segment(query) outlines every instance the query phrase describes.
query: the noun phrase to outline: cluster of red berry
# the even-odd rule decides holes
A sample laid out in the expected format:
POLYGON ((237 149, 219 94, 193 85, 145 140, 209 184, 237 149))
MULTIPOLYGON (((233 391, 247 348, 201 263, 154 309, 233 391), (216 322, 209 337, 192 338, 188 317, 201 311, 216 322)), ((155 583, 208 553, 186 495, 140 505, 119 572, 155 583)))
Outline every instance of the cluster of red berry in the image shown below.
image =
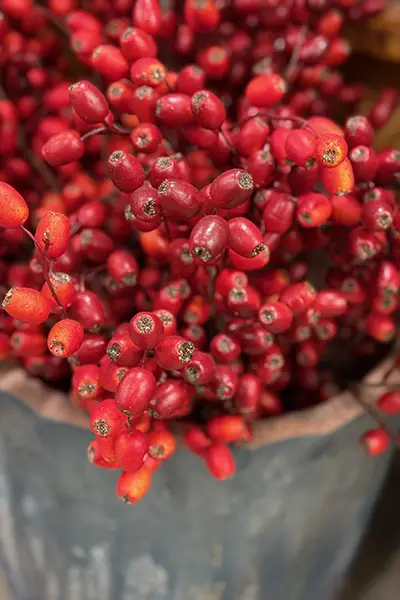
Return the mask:
MULTIPOLYGON (((329 399, 336 391, 332 370, 323 365, 332 342, 357 340, 354 351, 367 353, 395 337, 400 282, 400 216, 393 191, 400 174, 400 153, 388 148, 378 153, 372 149, 373 130, 387 123, 396 105, 397 93, 385 89, 367 117, 350 115, 343 129, 327 117, 344 107, 349 115, 363 94, 363 86, 345 84, 337 68, 346 58, 350 48, 340 33, 343 22, 370 16, 383 8, 381 0, 234 0, 227 2, 188 0, 160 6, 156 0, 93 0, 90 13, 79 9, 76 0, 48 0, 46 7, 28 0, 3 0, 0 24, 2 84, 0 94, 0 283, 6 291, 0 321, 0 355, 20 360, 28 372, 53 382, 72 375, 71 400, 89 412, 95 440, 89 446, 89 459, 97 466, 122 469, 117 492, 124 501, 137 502, 149 489, 152 474, 175 450, 176 440, 169 423, 180 421, 186 447, 203 458, 208 469, 218 480, 231 476, 236 468, 228 443, 251 439, 252 422, 287 410, 283 392, 293 385, 297 390, 295 409, 329 399), (323 280, 316 285, 312 266, 316 252, 328 266, 323 280), (77 84, 70 81, 70 72, 82 74, 77 84)), ((379 427, 365 435, 370 454, 380 452, 389 444, 386 431, 379 427)), ((380 408, 388 413, 400 411, 400 392, 392 391, 381 398, 380 408)))

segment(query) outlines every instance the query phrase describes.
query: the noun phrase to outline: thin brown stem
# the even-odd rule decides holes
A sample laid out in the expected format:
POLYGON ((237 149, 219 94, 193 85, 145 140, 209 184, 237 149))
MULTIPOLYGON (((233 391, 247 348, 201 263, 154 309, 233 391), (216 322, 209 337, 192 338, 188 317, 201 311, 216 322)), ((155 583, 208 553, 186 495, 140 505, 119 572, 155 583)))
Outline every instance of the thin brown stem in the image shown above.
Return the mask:
POLYGON ((35 246, 40 256, 42 264, 43 270, 43 276, 56 303, 60 308, 64 319, 68 317, 65 309, 58 297, 50 278, 49 271, 49 260, 47 256, 45 251, 30 231, 23 226, 20 226, 21 230, 31 239, 35 246))
POLYGON ((300 53, 308 31, 308 25, 304 24, 301 28, 289 62, 286 68, 285 74, 285 78, 290 79, 291 74, 297 67, 299 63, 300 53))
POLYGON ((106 134, 110 133, 110 131, 108 127, 99 127, 95 129, 93 129, 87 132, 81 136, 81 141, 84 141, 96 135, 106 134))
POLYGON ((376 409, 370 406, 366 401, 361 398, 359 391, 359 384, 358 384, 351 387, 350 389, 356 402, 368 413, 380 428, 385 431, 388 436, 395 447, 398 449, 400 448, 400 441, 396 435, 392 431, 381 417, 376 409))

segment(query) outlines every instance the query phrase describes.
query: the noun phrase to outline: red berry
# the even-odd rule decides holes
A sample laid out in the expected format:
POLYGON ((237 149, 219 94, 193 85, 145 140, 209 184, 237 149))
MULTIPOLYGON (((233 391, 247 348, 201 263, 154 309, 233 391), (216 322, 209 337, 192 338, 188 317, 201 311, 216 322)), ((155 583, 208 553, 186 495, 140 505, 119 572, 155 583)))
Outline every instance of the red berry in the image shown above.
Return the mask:
POLYGON ((61 213, 51 212, 47 212, 40 220, 35 233, 35 237, 44 250, 47 257, 50 258, 58 258, 64 253, 67 248, 70 231, 70 225, 68 217, 61 213))
POLYGON ((179 410, 185 403, 190 401, 192 396, 192 388, 190 385, 180 381, 172 379, 168 379, 157 386, 150 401, 149 407, 149 411, 152 416, 157 419, 165 419, 173 416, 175 412, 179 410))
POLYGON ((263 241, 263 237, 259 228, 248 219, 241 217, 232 218, 228 223, 229 237, 228 242, 231 249, 242 257, 253 258, 267 249, 263 241))
POLYGON ((383 453, 389 447, 390 439, 387 433, 384 429, 380 428, 376 428, 366 432, 366 433, 361 436, 360 442, 366 453, 372 456, 378 455, 383 453))
POLYGON ((212 441, 217 442, 228 443, 243 440, 249 440, 251 436, 249 429, 243 417, 238 415, 220 415, 222 416, 215 417, 209 420, 207 424, 207 432, 212 441))
POLYGON ((116 81, 128 76, 129 66, 120 49, 115 46, 108 44, 101 44, 91 53, 91 64, 94 69, 109 81, 116 81))
POLYGON ((314 156, 316 142, 317 138, 313 132, 306 128, 290 131, 286 139, 285 144, 285 148, 288 159, 292 160, 296 165, 305 166, 310 159, 314 156))
POLYGON ((124 192, 132 192, 139 188, 144 183, 145 179, 144 171, 139 161, 132 155, 121 150, 117 150, 110 155, 108 159, 108 168, 111 179, 118 189, 124 192))
POLYGON ((245 171, 240 169, 233 169, 224 172, 214 180, 210 187, 210 200, 208 209, 210 213, 215 208, 233 208, 242 204, 250 197, 254 188, 252 177, 245 171))
POLYGON ((154 394, 156 387, 156 381, 154 375, 148 371, 142 368, 132 368, 122 378, 119 383, 115 398, 119 409, 134 417, 143 413, 148 407, 150 401, 154 394))
POLYGON ((139 312, 131 320, 129 326, 129 334, 134 343, 141 349, 151 349, 158 345, 164 337, 164 328, 162 322, 156 314, 148 312, 139 312))
POLYGON ((258 317, 261 324, 266 330, 272 333, 282 333, 286 331, 290 328, 293 318, 293 314, 291 309, 287 305, 282 302, 277 301, 264 304, 259 308, 258 317))
POLYGON ((300 195, 298 199, 297 210, 296 216, 299 223, 305 228, 314 227, 319 227, 329 219, 332 211, 332 206, 330 200, 326 197, 324 195, 312 192, 307 194, 300 195))
POLYGON ((195 348, 193 343, 179 336, 170 335, 170 336, 166 338, 159 344, 155 347, 155 357, 159 365, 166 370, 181 370, 185 365, 191 361, 195 348))
POLYGON ((132 18, 133 25, 143 31, 151 35, 157 35, 160 31, 162 24, 162 16, 161 9, 157 0, 137 0, 133 9, 132 18))
POLYGON ((226 119, 226 112, 225 107, 220 99, 213 93, 207 90, 199 90, 191 97, 191 109, 193 113, 195 121, 200 125, 208 129, 218 129, 226 119))
POLYGON ((122 431, 116 436, 114 447, 116 460, 120 468, 128 472, 136 472, 143 466, 145 458, 149 449, 149 443, 148 436, 138 430, 131 431, 122 431))
POLYGON ((82 80, 70 86, 69 93, 70 102, 77 115, 84 121, 90 124, 94 124, 103 122, 109 111, 108 104, 103 94, 93 84, 88 81, 82 80))
POLYGON ((143 57, 155 57, 157 53, 157 47, 152 37, 143 30, 135 27, 127 27, 119 38, 121 51, 126 60, 132 63, 143 57))
POLYGON ((206 467, 213 476, 218 480, 224 480, 230 477, 234 474, 236 468, 234 458, 230 450, 226 445, 219 443, 213 443, 210 447, 206 449, 204 455, 206 467))
POLYGON ((169 179, 165 179, 158 188, 158 196, 162 207, 167 212, 167 216, 178 218, 190 218, 195 217, 201 211, 205 196, 189 183, 180 179, 173 180, 169 179))
POLYGON ((83 156, 84 150, 84 144, 81 139, 79 133, 75 131, 65 131, 52 137, 46 142, 42 148, 42 157, 53 167, 57 167, 71 163, 78 160, 83 156))
POLYGON ((247 98, 251 104, 257 107, 270 107, 277 103, 283 96, 287 90, 285 81, 279 74, 269 74, 267 75, 261 75, 251 80, 249 84, 247 85, 245 93, 247 98))

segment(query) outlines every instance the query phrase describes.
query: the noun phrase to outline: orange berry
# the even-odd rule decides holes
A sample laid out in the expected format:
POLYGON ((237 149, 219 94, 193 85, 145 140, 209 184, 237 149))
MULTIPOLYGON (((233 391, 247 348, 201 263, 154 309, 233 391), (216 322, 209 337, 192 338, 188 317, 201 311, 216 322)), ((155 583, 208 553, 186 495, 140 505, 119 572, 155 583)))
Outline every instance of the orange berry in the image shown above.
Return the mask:
POLYGON ((314 154, 315 158, 320 165, 327 168, 334 168, 338 166, 346 159, 348 152, 348 146, 343 136, 332 134, 324 134, 317 139, 315 145, 314 154))
POLYGON ((11 186, 4 182, 0 182, 0 226, 6 228, 17 228, 23 225, 29 217, 29 209, 23 197, 11 186))
POLYGON ((150 434, 150 438, 149 453, 151 457, 160 460, 165 460, 171 456, 176 449, 177 444, 174 435, 167 430, 162 431, 155 431, 150 434))
POLYGON ((79 349, 84 337, 84 331, 82 326, 77 321, 70 319, 63 319, 56 323, 49 332, 47 341, 50 352, 54 355, 60 357, 68 357, 75 353, 79 349))
POLYGON ((354 175, 352 166, 350 160, 346 158, 338 167, 332 168, 321 168, 320 175, 322 183, 330 194, 341 195, 351 193, 354 186, 354 175))
POLYGON ((2 308, 12 317, 22 322, 37 325, 42 323, 48 318, 51 307, 51 302, 44 294, 34 289, 22 287, 13 287, 6 294, 2 303, 2 308))
POLYGON ((146 494, 150 487, 151 483, 151 470, 144 464, 137 472, 123 472, 118 479, 116 492, 120 500, 124 503, 132 504, 137 502, 146 494))
POLYGON ((68 217, 61 213, 53 212, 47 212, 40 220, 35 233, 36 240, 41 244, 42 248, 46 250, 46 255, 50 258, 57 258, 63 254, 67 247, 69 239, 69 233, 70 227, 68 217))

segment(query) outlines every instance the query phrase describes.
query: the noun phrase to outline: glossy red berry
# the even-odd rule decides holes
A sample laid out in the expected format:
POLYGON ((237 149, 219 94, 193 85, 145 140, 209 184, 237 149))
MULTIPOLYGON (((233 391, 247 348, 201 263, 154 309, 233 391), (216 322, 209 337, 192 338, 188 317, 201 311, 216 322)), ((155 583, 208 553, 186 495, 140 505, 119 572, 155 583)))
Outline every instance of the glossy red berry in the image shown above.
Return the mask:
POLYGON ((133 417, 140 415, 147 409, 155 391, 156 387, 156 381, 154 375, 148 371, 142 368, 131 368, 121 379, 117 389, 115 398, 118 408, 133 417))
POLYGON ((133 25, 151 35, 156 35, 159 33, 162 26, 162 16, 161 9, 157 0, 137 0, 133 9, 132 16, 133 25))
POLYGON ((267 249, 263 241, 263 237, 261 231, 254 223, 247 219, 242 217, 237 217, 230 220, 228 223, 229 236, 228 241, 230 248, 235 252, 241 256, 249 258, 253 258, 267 249))
POLYGON ((164 337, 164 328, 162 322, 156 314, 149 312, 139 312, 131 320, 129 326, 129 334, 134 343, 141 349, 151 349, 158 345, 164 337))
POLYGON ((140 187, 144 183, 145 179, 143 168, 139 161, 132 155, 121 150, 117 150, 110 155, 107 162, 110 176, 113 182, 120 191, 127 192, 133 192, 140 187))
POLYGON ((315 227, 319 227, 329 219, 332 211, 332 206, 330 200, 324 195, 312 192, 307 194, 300 195, 298 198, 296 217, 301 226, 306 228, 315 227))
POLYGON ((132 431, 121 431, 117 436, 115 440, 114 448, 116 460, 120 468, 121 468, 125 471, 133 473, 138 471, 143 466, 145 458, 149 449, 149 440, 147 435, 137 429, 132 431))
POLYGON ((179 93, 170 93, 163 96, 157 101, 156 108, 156 116, 166 127, 175 128, 185 127, 193 123, 194 118, 191 106, 191 99, 188 95, 179 93))
POLYGON ((29 215, 29 209, 23 197, 10 185, 4 182, 0 182, 0 226, 6 228, 17 228, 24 225, 29 215))
POLYGON ((213 443, 210 447, 206 449, 204 455, 206 467, 213 476, 218 480, 224 480, 232 476, 236 469, 234 458, 228 446, 221 443, 213 443))
POLYGON ((166 370, 180 370, 192 360, 195 348, 193 343, 179 336, 170 335, 170 336, 164 339, 155 349, 155 357, 159 365, 166 370))
POLYGON ((389 446, 390 440, 389 436, 385 430, 379 427, 368 431, 362 435, 360 439, 360 443, 363 448, 368 455, 372 456, 379 455, 386 451, 389 446))
POLYGON ((350 160, 346 158, 339 166, 332 168, 322 168, 320 172, 321 180, 327 191, 331 194, 339 195, 352 193, 355 183, 353 169, 350 160))
POLYGON ((287 89, 285 81, 279 74, 269 74, 267 75, 261 75, 251 80, 247 86, 245 92, 247 98, 251 104, 257 107, 270 107, 277 103, 283 96, 286 92, 287 89))
POLYGON ((183 378, 189 383, 193 385, 203 385, 211 380, 215 372, 215 363, 211 355, 195 349, 191 360, 186 365, 183 370, 183 378))
POLYGON ((393 222, 393 210, 389 203, 377 200, 369 202, 363 205, 361 213, 361 220, 363 225, 368 229, 373 230, 371 231, 384 230, 390 228, 393 222))
POLYGON ((152 37, 145 31, 136 27, 127 27, 119 38, 120 46, 121 51, 126 60, 132 63, 143 57, 155 57, 157 53, 157 47, 152 37))
POLYGON ((297 165, 302 166, 306 166, 306 165, 314 155, 316 142, 317 139, 314 133, 310 129, 306 128, 290 131, 285 141, 285 147, 287 158, 292 161, 297 165))
POLYGON ((101 44, 91 53, 91 64, 94 69, 109 81, 117 81, 127 76, 129 71, 129 66, 120 49, 110 44, 101 44))
POLYGON ((220 415, 222 416, 215 417, 209 420, 207 424, 207 431, 208 435, 212 441, 226 443, 235 442, 241 440, 249 440, 251 436, 248 425, 246 423, 243 417, 238 415, 220 415))
POLYGON ((93 292, 87 291, 83 291, 76 294, 71 308, 71 315, 80 322, 84 329, 89 330, 97 330, 101 327, 105 320, 105 314, 103 306, 100 300, 93 292))
POLYGON ((125 366, 134 367, 138 365, 142 357, 142 351, 132 340, 129 334, 128 327, 122 328, 116 331, 109 341, 106 352, 108 357, 118 365, 125 366))
POLYGON ((280 302, 285 303, 292 311, 295 315, 303 313, 313 304, 317 294, 313 286, 307 282, 301 282, 290 285, 281 293, 279 298, 280 302))
POLYGON ((158 188, 158 196, 161 205, 166 212, 167 216, 171 216, 177 218, 191 218, 196 216, 201 210, 205 199, 202 193, 189 183, 180 179, 173 180, 169 179, 165 179, 158 188))
POLYGON ((189 240, 189 246, 190 252, 195 262, 199 264, 206 264, 213 261, 223 252, 227 245, 229 236, 228 223, 221 217, 216 215, 202 217, 192 229, 189 240))
POLYGON ((133 146, 136 151, 148 154, 155 152, 162 140, 162 135, 158 127, 151 123, 141 123, 133 130, 130 136, 133 146))
POLYGON ((128 250, 114 250, 107 258, 107 269, 112 279, 128 287, 132 287, 136 285, 139 272, 139 266, 137 260, 128 250))
POLYGON ((215 179, 209 188, 210 201, 206 203, 210 213, 214 208, 222 208, 229 209, 241 205, 249 199, 253 191, 254 187, 253 181, 250 175, 246 171, 239 169, 233 169, 224 172, 215 179))
POLYGON ((224 105, 218 96, 207 90, 199 90, 191 97, 191 108, 195 120, 198 124, 207 129, 218 129, 226 119, 226 111, 224 105))
POLYGON ((367 118, 363 116, 357 115, 347 119, 344 129, 345 138, 349 148, 353 148, 360 145, 370 147, 373 140, 373 130, 367 118))
POLYGON ((170 417, 183 406, 186 402, 190 401, 192 394, 192 387, 188 384, 178 380, 172 379, 166 379, 163 383, 159 384, 155 390, 149 404, 149 411, 152 416, 157 419, 165 419, 170 417))
POLYGON ((69 96, 71 105, 78 116, 87 123, 92 124, 101 123, 106 118, 109 111, 108 104, 104 96, 97 87, 88 81, 82 80, 70 86, 69 91, 69 96))
POLYGON ((78 160, 83 156, 84 150, 84 144, 81 139, 79 133, 71 130, 72 131, 65 131, 53 136, 46 142, 42 148, 42 157, 53 167, 58 167, 78 160))
POLYGON ((285 303, 277 301, 275 302, 265 303, 260 308, 258 312, 258 318, 262 326, 271 333, 283 333, 289 329, 293 320, 293 312, 285 303))

